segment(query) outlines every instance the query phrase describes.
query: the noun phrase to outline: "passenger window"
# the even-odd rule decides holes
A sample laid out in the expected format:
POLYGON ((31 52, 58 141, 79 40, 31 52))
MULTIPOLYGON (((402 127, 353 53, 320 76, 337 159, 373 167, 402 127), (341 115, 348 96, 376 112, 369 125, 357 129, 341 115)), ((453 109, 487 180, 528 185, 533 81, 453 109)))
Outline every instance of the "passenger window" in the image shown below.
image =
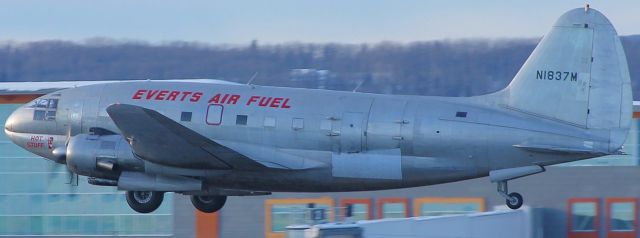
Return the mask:
POLYGON ((236 125, 247 125, 248 116, 246 115, 237 115, 236 118, 236 125))
POLYGON ((275 127, 276 125, 276 119, 273 117, 265 117, 264 122, 264 126, 267 127, 275 127))
POLYGON ((190 122, 192 118, 192 112, 182 112, 181 115, 181 121, 190 122))
POLYGON ((303 119, 301 118, 293 118, 292 125, 292 129, 295 130, 299 130, 303 129, 304 125, 303 119))
POLYGON ((211 104, 208 108, 206 116, 206 123, 210 125, 220 125, 222 120, 223 109, 222 105, 215 104, 211 104))

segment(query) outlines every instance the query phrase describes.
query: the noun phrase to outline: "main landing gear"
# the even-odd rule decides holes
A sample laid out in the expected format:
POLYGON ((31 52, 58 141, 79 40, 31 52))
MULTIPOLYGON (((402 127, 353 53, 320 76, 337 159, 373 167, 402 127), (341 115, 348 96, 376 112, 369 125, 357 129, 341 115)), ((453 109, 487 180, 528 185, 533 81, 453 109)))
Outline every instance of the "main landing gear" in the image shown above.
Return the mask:
POLYGON ((137 212, 142 213, 149 213, 155 211, 162 203, 164 196, 164 192, 148 191, 126 191, 126 199, 128 204, 131 208, 137 212))
POLYGON ((528 166, 512 168, 496 170, 490 171, 489 176, 492 182, 497 183, 497 190, 500 195, 505 198, 507 206, 512 209, 519 209, 523 204, 523 198, 521 194, 515 192, 511 193, 508 192, 508 181, 514 179, 535 174, 540 173, 545 171, 544 167, 537 165, 531 165, 533 166, 528 166))
POLYGON ((212 213, 216 212, 222 208, 226 202, 227 198, 227 196, 207 196, 191 195, 191 201, 194 207, 200 211, 206 213, 212 213))
MULTIPOLYGON (((162 204, 164 196, 164 192, 150 191, 126 191, 126 199, 129 206, 138 213, 149 213, 155 211, 162 204)), ((195 195, 191 195, 191 201, 194 207, 200 211, 206 213, 213 213, 219 211, 225 204, 228 196, 213 196, 195 195)))

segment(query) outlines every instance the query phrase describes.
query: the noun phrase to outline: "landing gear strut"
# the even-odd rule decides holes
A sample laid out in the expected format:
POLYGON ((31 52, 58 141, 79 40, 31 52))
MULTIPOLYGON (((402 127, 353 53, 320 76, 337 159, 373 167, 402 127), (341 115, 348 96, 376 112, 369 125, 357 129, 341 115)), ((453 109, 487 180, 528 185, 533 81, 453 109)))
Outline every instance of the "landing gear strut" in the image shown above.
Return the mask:
POLYGON ((513 210, 520 208, 523 204, 523 198, 521 194, 515 192, 511 193, 508 193, 508 186, 507 181, 501 181, 497 183, 497 189, 498 193, 506 199, 506 205, 511 209, 515 209, 513 210))
POLYGON ((126 199, 128 204, 131 208, 137 212, 142 213, 149 213, 154 211, 161 205, 163 200, 164 194, 163 192, 149 191, 126 191, 126 199))
POLYGON ((523 177, 543 172, 545 171, 544 167, 537 165, 532 165, 530 166, 518 167, 495 170, 490 171, 489 175, 491 182, 497 183, 497 190, 500 195, 506 199, 506 205, 510 208, 514 210, 520 208, 523 204, 523 197, 518 193, 509 193, 508 188, 507 181, 514 179, 523 177))
POLYGON ((194 207, 197 209, 202 212, 208 213, 212 213, 216 212, 222 208, 226 202, 227 198, 227 196, 206 196, 192 195, 191 197, 191 201, 194 207))

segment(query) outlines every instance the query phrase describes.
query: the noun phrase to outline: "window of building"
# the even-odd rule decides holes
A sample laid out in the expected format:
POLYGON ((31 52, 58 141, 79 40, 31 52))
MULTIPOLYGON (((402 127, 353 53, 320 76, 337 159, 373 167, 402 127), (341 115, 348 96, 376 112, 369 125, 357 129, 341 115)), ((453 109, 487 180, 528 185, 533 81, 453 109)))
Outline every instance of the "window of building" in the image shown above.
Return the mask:
POLYGON ((224 106, 217 104, 210 104, 208 108, 206 116, 206 123, 209 125, 220 125, 222 120, 223 110, 224 106))
POLYGON ((248 117, 247 115, 237 115, 236 118, 236 125, 247 125, 248 117))
POLYGON ((192 112, 182 112, 181 115, 181 121, 188 122, 190 122, 192 118, 192 112))
POLYGON ((419 216, 431 216, 452 215, 472 213, 485 211, 485 202, 483 198, 447 198, 427 197, 422 198, 416 198, 413 203, 414 215, 419 216))
POLYGON ((636 230, 637 198, 607 198, 606 201, 607 233, 607 237, 620 238, 635 237, 636 230))
POLYGON ((304 122, 302 118, 293 118, 292 123, 292 129, 295 130, 299 130, 303 129, 304 125, 304 122))
POLYGON ((599 219, 599 200, 596 198, 575 198, 573 199, 569 199, 568 203, 569 217, 568 215, 569 233, 569 238, 592 237, 598 237, 599 219))
POLYGON ((371 199, 366 198, 362 199, 345 198, 340 200, 340 206, 345 209, 342 209, 342 216, 346 217, 349 205, 351 208, 351 217, 346 219, 354 221, 364 220, 368 220, 373 218, 372 213, 372 204, 371 199))
POLYGON ((408 199, 404 198, 381 198, 383 199, 378 199, 376 209, 377 207, 377 214, 379 219, 386 218, 403 218, 409 216, 408 199))
POLYGON ((321 198, 301 199, 269 199, 265 200, 265 238, 285 238, 285 227, 292 224, 317 224, 329 222, 333 220, 333 215, 331 209, 334 205, 333 199, 326 197, 321 198))
POLYGON ((276 127, 276 118, 267 116, 267 117, 264 118, 264 126, 267 127, 276 127))

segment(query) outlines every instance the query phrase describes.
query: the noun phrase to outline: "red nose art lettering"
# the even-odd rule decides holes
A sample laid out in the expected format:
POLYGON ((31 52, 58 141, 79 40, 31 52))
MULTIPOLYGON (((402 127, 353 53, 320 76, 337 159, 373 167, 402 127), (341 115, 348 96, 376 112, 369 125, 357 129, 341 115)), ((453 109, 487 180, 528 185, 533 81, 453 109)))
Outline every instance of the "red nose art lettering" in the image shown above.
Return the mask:
POLYGON ((51 149, 49 150, 53 149, 53 142, 54 138, 53 137, 49 137, 47 141, 48 149, 51 149))

